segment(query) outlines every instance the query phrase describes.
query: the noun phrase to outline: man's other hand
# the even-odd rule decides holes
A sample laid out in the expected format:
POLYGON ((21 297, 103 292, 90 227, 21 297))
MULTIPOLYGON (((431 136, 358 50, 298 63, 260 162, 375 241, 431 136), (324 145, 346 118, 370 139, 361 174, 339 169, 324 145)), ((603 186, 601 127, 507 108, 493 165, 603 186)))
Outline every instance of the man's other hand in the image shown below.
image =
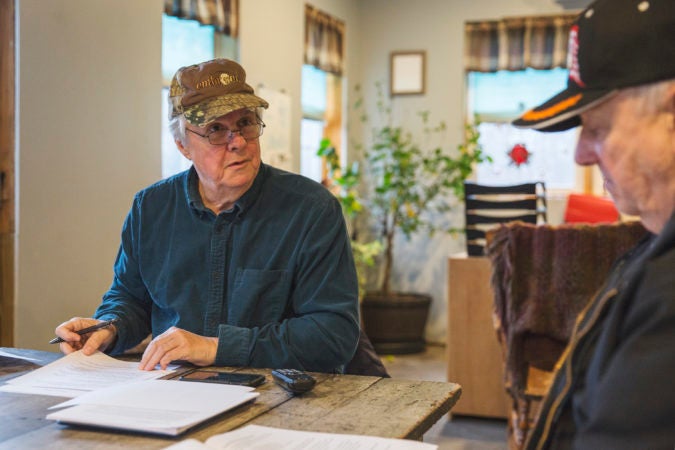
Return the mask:
POLYGON ((172 327, 152 340, 149 344, 144 353, 139 366, 140 370, 153 370, 159 364, 163 370, 173 361, 181 360, 189 362, 199 366, 207 366, 213 364, 215 360, 218 342, 218 338, 201 336, 176 327, 172 327))

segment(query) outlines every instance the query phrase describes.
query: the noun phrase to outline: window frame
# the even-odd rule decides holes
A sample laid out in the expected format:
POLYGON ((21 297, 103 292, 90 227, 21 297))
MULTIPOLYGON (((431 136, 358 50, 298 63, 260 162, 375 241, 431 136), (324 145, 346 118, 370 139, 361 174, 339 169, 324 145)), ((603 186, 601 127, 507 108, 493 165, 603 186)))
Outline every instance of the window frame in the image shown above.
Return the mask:
MULTIPOLYGON (((173 139, 168 128, 168 93, 171 83, 171 78, 165 78, 164 70, 164 50, 162 53, 162 80, 161 93, 162 109, 161 134, 162 138, 161 143, 161 175, 163 179, 181 172, 190 168, 192 164, 175 146, 173 139)), ((239 50, 238 39, 224 34, 220 32, 212 25, 204 25, 195 20, 186 19, 170 16, 163 12, 162 19, 167 18, 178 21, 191 22, 190 27, 197 23, 201 27, 211 27, 213 34, 213 53, 208 59, 223 57, 236 60, 239 60, 239 50)), ((165 30, 163 24, 162 31, 162 36, 164 37, 165 30)), ((202 61, 195 61, 192 63, 198 63, 202 61)))

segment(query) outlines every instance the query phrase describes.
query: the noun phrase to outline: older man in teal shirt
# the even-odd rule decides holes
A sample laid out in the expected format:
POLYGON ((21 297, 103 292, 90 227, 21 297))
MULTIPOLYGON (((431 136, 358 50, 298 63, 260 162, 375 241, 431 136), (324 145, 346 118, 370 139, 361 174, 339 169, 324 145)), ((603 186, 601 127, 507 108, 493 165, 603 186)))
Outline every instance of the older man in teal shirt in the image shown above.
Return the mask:
POLYGON ((169 96, 171 127, 178 148, 194 165, 188 170, 138 192, 125 222, 112 285, 92 318, 74 318, 58 326, 55 333, 67 342, 60 343, 62 352, 69 353, 81 348, 88 355, 99 349, 116 355, 140 343, 149 333, 154 337, 143 354, 140 368, 148 370, 180 360, 199 365, 216 365, 294 368, 317 371, 341 371, 355 352, 359 334, 357 280, 346 228, 339 203, 325 188, 309 179, 268 166, 261 162, 259 138, 264 128, 260 113, 268 104, 245 83, 245 71, 234 61, 218 59, 180 69, 174 78, 169 96), (118 319, 114 325, 80 337, 75 331, 110 318, 118 319))

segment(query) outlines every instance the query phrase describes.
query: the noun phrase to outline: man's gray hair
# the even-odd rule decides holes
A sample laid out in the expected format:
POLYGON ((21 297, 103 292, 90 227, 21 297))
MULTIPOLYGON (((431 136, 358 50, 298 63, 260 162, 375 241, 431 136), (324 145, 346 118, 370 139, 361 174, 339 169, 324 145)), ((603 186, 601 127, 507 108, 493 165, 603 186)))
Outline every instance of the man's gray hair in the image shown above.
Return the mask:
POLYGON ((642 114, 655 113, 662 110, 664 106, 664 99, 667 99, 666 95, 668 90, 672 88, 675 84, 675 78, 661 81, 624 89, 628 95, 639 98, 641 100, 640 109, 642 114))
POLYGON ((181 144, 185 144, 185 125, 186 121, 183 115, 181 114, 170 119, 168 125, 169 130, 175 140, 180 142, 181 144))

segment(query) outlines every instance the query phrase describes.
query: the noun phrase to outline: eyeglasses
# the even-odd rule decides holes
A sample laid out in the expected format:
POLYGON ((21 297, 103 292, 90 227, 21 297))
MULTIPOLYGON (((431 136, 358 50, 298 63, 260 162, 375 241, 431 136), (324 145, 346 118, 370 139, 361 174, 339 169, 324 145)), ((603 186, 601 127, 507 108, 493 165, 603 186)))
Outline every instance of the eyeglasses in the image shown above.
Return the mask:
POLYGON ((261 120, 251 123, 249 118, 245 118, 236 123, 240 128, 231 130, 223 127, 217 123, 213 124, 213 129, 204 135, 188 128, 185 129, 203 138, 207 138, 211 145, 219 145, 230 144, 237 133, 247 141, 255 139, 262 135, 265 125, 261 120))

